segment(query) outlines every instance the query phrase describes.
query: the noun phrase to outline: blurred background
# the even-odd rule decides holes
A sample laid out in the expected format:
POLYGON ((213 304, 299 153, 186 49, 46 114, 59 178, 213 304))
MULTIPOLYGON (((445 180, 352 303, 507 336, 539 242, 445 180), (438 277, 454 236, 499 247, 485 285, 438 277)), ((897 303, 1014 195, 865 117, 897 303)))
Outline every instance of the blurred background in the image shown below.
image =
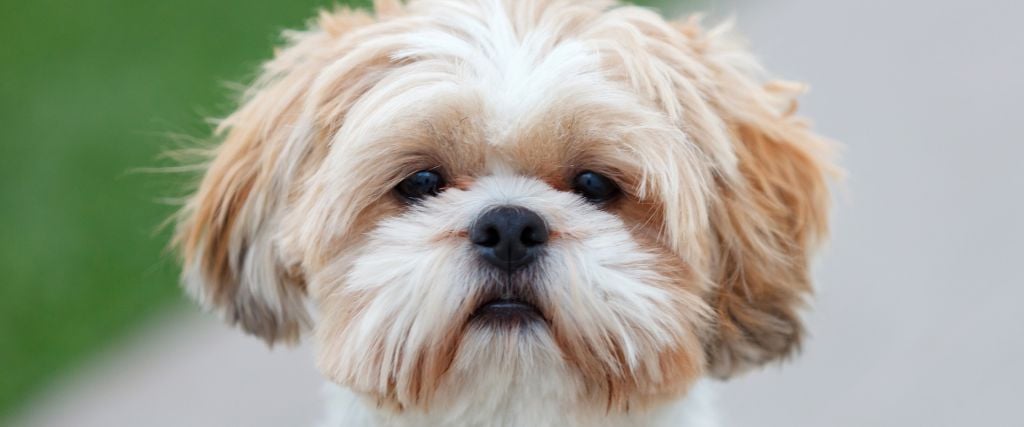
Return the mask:
MULTIPOLYGON (((206 118, 224 116, 232 106, 234 82, 248 82, 260 61, 268 59, 282 29, 300 27, 318 9, 335 3, 317 0, 180 0, 0 1, 0 367, 0 426, 309 426, 321 414, 320 383, 308 347, 271 349, 195 310, 180 294, 174 257, 165 250, 169 230, 159 226, 175 209, 166 199, 183 194, 188 181, 179 176, 148 173, 145 169, 173 164, 159 154, 210 133, 206 118)), ((813 84, 801 107, 820 132, 845 143, 842 162, 850 177, 838 187, 832 244, 818 261, 819 295, 807 317, 811 333, 800 358, 718 386, 725 426, 1024 426, 1024 275, 1020 267, 1024 243, 1024 123, 1020 101, 1024 96, 1024 3, 1007 0, 961 1, 694 0, 687 3, 644 2, 672 15, 706 10, 713 21, 732 15, 770 71, 780 76, 813 84)))

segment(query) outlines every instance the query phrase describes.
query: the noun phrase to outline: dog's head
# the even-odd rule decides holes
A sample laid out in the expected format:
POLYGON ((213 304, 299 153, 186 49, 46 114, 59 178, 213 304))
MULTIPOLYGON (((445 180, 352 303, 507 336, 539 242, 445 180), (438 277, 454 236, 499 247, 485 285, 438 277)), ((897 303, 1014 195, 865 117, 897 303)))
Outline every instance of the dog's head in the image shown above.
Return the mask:
POLYGON ((695 21, 669 23, 650 10, 591 2, 539 0, 418 0, 405 5, 381 2, 376 16, 350 11, 325 12, 309 31, 293 33, 245 97, 241 107, 219 126, 222 138, 197 191, 182 212, 177 241, 184 256, 186 286, 199 301, 224 313, 229 321, 270 342, 295 340, 309 325, 314 329, 321 370, 336 382, 401 407, 425 407, 441 393, 457 393, 487 368, 524 373, 532 366, 557 367, 584 400, 620 409, 678 395, 705 372, 721 377, 788 355, 798 346, 802 328, 796 312, 809 290, 808 257, 826 230, 828 192, 825 181, 827 147, 793 112, 796 87, 781 83, 763 83, 753 58, 718 31, 702 32, 695 21))

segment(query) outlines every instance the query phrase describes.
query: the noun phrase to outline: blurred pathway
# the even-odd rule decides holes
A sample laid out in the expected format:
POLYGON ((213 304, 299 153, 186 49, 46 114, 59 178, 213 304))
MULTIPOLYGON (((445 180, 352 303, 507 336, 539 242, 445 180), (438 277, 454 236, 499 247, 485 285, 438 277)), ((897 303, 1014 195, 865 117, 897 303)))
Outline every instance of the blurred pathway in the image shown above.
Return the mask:
MULTIPOLYGON (((1024 239, 1024 120, 1019 118, 1024 91, 1024 35, 1019 23, 1024 3, 1011 1, 914 0, 882 1, 777 0, 721 3, 709 7, 717 17, 736 11, 739 29, 753 41, 753 48, 777 75, 813 83, 802 110, 816 121, 819 131, 846 143, 843 163, 851 173, 836 211, 834 240, 818 271, 822 290, 808 321, 813 335, 801 357, 781 368, 771 368, 725 385, 720 401, 724 417, 735 426, 1012 426, 1024 421, 1021 388, 1024 383, 1024 274, 1019 267, 1024 239)), ((146 426, 304 426, 320 414, 319 383, 308 349, 267 351, 261 343, 190 312, 155 326, 113 353, 105 361, 38 402, 15 425, 27 427, 146 426)))
POLYGON ((321 390, 323 383, 313 365, 313 358, 308 348, 269 350, 262 342, 225 326, 216 318, 189 310, 170 313, 140 328, 137 335, 126 340, 76 376, 55 387, 55 391, 42 397, 9 425, 16 427, 311 427, 322 412, 321 390))
POLYGON ((1024 3, 1010 0, 860 0, 777 0, 742 2, 737 23, 773 73, 812 83, 801 107, 823 133, 845 143, 842 162, 850 173, 835 213, 833 240, 817 271, 821 289, 808 323, 813 336, 795 362, 747 377, 727 388, 720 402, 735 426, 1024 426, 1024 407, 1021 403, 1024 376, 1024 271, 1020 268, 1024 249, 1024 123, 1020 101, 1024 98, 1024 3))

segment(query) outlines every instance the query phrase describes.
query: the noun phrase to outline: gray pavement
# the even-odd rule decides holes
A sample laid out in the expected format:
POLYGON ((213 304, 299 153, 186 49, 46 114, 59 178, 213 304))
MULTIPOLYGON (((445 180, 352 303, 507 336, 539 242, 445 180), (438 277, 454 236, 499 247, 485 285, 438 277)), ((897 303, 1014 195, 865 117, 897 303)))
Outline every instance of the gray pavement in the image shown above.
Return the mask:
POLYGON ((1011 1, 874 1, 782 0, 743 3, 738 10, 738 22, 770 69, 782 76, 812 82, 802 107, 822 132, 845 143, 842 163, 850 172, 836 207, 833 240, 818 267, 820 293, 808 320, 812 335, 801 357, 780 369, 769 369, 731 385, 722 396, 722 406, 738 426, 1024 426, 1024 274, 1021 269, 1024 239, 1024 123, 1020 101, 1024 95, 1024 3, 1011 1))
POLYGON ((54 386, 52 391, 35 401, 8 425, 15 427, 312 427, 322 411, 322 380, 315 370, 311 353, 306 347, 269 349, 262 342, 227 327, 214 317, 190 309, 174 311, 139 327, 136 333, 114 348, 97 358, 82 371, 54 386))
MULTIPOLYGON (((1024 128, 1020 101, 1024 98, 1024 3, 1011 1, 914 0, 892 1, 753 0, 744 2, 707 3, 714 16, 736 13, 739 27, 768 66, 780 76, 813 83, 801 106, 820 131, 845 143, 842 162, 850 174, 838 196, 832 244, 818 263, 819 295, 807 318, 812 335, 799 358, 723 385, 719 399, 724 418, 733 426, 1024 426, 1024 274, 1020 268, 1024 238, 1024 128)), ((190 312, 158 321, 32 405, 13 425, 29 427, 94 426, 307 426, 319 413, 319 383, 308 348, 268 351, 261 343, 220 326, 215 320, 190 312)))

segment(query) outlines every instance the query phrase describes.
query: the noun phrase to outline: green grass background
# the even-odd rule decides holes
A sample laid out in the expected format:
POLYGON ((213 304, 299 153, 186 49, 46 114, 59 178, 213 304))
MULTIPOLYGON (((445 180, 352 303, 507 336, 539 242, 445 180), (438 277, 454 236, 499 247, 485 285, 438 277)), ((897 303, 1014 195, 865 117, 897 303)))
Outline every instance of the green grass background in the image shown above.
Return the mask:
POLYGON ((207 117, 218 117, 230 111, 233 94, 224 83, 249 81, 259 62, 269 57, 282 29, 300 27, 319 8, 335 4, 327 0, 34 0, 0 2, 0 367, 0 420, 58 375, 66 373, 153 312, 184 301, 178 288, 174 258, 164 250, 169 230, 156 231, 174 208, 158 201, 163 197, 181 195, 186 179, 131 171, 163 164, 157 156, 175 145, 170 134, 208 135, 207 117))

